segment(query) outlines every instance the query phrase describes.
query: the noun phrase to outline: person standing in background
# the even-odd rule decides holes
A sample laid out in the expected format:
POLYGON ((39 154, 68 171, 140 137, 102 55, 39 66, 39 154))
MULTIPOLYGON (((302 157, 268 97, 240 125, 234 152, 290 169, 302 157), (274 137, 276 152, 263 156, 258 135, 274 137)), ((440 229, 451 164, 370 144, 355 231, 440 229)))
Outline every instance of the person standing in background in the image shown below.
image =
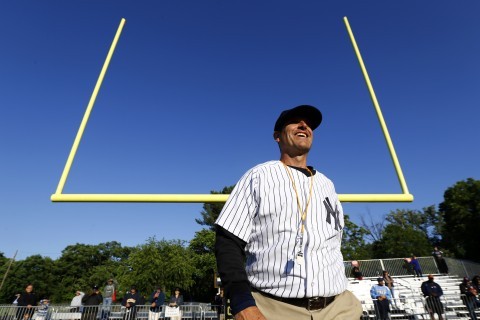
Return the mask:
POLYGON ((107 284, 105 286, 102 294, 103 298, 102 315, 102 320, 107 320, 109 316, 111 308, 112 302, 114 302, 113 298, 116 292, 116 287, 114 283, 114 280, 112 278, 107 280, 107 284))
POLYGON ((449 270, 445 260, 443 252, 438 249, 438 247, 434 247, 432 254, 436 262, 440 273, 445 275, 449 273, 449 270))
POLYGON ((411 258, 404 258, 402 268, 406 270, 407 275, 415 275, 412 264, 409 262, 411 262, 411 258))
POLYGON ((423 275, 422 270, 419 262, 416 256, 412 255, 410 263, 412 265, 413 269, 414 273, 415 271, 415 276, 419 278, 424 276, 423 275))
POLYGON ((352 261, 351 264, 352 265, 351 276, 357 280, 362 280, 363 278, 362 272, 360 270, 359 266, 359 262, 357 261, 352 261))
POLYGON ((132 320, 136 319, 137 305, 143 305, 145 302, 143 298, 139 292, 138 292, 137 288, 134 284, 128 293, 123 297, 122 304, 126 309, 125 315, 124 316, 124 320, 132 320))
POLYGON ((464 277, 462 282, 459 286, 461 298, 469 313, 471 320, 477 320, 477 318, 475 310, 478 306, 477 305, 478 298, 477 297, 478 293, 476 289, 472 284, 468 277, 464 277))
POLYGON ((114 303, 113 298, 116 288, 115 284, 113 279, 108 279, 107 284, 106 284, 102 293, 103 299, 103 305, 106 306, 110 306, 113 301, 114 303))
POLYGON ((165 293, 162 291, 161 286, 157 286, 156 290, 152 293, 149 299, 150 305, 149 313, 149 317, 148 320, 156 320, 159 318, 159 314, 162 310, 162 308, 165 303, 165 293))
POLYGON ((36 315, 35 320, 48 320, 49 318, 49 314, 50 300, 47 298, 43 298, 45 299, 40 300, 36 315))
POLYGON ((383 273, 382 277, 383 277, 385 284, 389 289, 391 293, 392 297, 391 302, 393 301, 395 304, 396 305, 394 290, 395 285, 394 284, 394 280, 388 271, 384 270, 383 273))
POLYGON ((373 301, 376 312, 376 319, 383 320, 389 320, 390 304, 392 297, 391 293, 388 287, 384 283, 384 278, 379 277, 377 280, 378 284, 371 287, 370 294, 373 301))
POLYGON ((443 320, 443 316, 444 308, 440 298, 443 294, 443 291, 441 287, 438 283, 434 282, 434 275, 430 274, 427 281, 423 282, 421 286, 421 290, 426 298, 426 303, 431 319, 434 320, 435 318, 434 313, 438 314, 439 320, 443 320))
POLYGON ((224 320, 225 318, 225 302, 224 289, 222 286, 219 291, 214 298, 214 301, 213 306, 216 308, 217 312, 217 319, 220 320, 224 320))
POLYGON ((36 295, 33 291, 34 288, 32 284, 28 284, 25 289, 25 292, 21 293, 17 300, 17 304, 18 308, 16 314, 16 320, 27 320, 31 319, 33 314, 34 314, 35 308, 38 304, 38 299, 36 295))
POLYGON ((474 287, 478 294, 479 293, 480 295, 480 277, 479 275, 475 275, 475 277, 474 275, 471 281, 472 286, 474 287))
POLYGON ((70 305, 71 307, 71 312, 81 312, 82 306, 82 300, 85 294, 84 292, 77 290, 74 297, 73 297, 70 305))
MULTIPOLYGON (((184 304, 184 299, 182 294, 181 293, 180 288, 176 287, 178 288, 175 288, 174 293, 171 297, 169 301, 169 306, 172 307, 178 308, 182 305, 184 304)), ((177 317, 172 317, 171 320, 180 320, 182 317, 182 312, 183 311, 179 310, 179 314, 181 314, 177 317)))
POLYGON ((84 295, 82 299, 82 303, 84 306, 81 320, 96 320, 99 309, 98 309, 103 300, 103 298, 101 294, 97 285, 94 285, 90 293, 86 295, 84 295))

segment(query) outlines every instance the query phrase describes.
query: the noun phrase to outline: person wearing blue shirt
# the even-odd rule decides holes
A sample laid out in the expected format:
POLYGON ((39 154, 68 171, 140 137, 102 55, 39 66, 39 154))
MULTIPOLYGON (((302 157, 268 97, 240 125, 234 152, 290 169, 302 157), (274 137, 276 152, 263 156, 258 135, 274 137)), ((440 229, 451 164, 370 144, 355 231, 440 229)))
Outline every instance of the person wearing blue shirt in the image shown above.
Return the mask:
POLYGON ((374 304, 377 316, 377 319, 384 320, 388 320, 389 318, 388 313, 390 312, 389 301, 391 301, 392 297, 390 289, 384 284, 384 279, 380 277, 376 279, 378 283, 377 285, 373 285, 370 291, 370 294, 374 304))
POLYGON ((415 271, 415 276, 420 278, 421 277, 423 276, 422 270, 419 262, 416 256, 412 256, 411 259, 410 263, 413 267, 414 273, 415 271))

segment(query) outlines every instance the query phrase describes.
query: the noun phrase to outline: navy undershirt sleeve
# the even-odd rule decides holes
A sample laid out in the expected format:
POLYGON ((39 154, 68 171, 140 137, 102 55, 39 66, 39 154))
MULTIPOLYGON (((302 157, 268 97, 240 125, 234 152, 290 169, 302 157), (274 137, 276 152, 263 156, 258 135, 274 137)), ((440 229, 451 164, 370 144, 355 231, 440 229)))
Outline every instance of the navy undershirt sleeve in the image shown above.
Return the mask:
POLYGON ((230 299, 230 305, 233 315, 251 306, 257 306, 251 293, 251 289, 245 269, 245 252, 246 242, 236 236, 218 225, 216 225, 216 231, 215 252, 217 263, 217 268, 223 285, 225 290, 226 297, 230 299))

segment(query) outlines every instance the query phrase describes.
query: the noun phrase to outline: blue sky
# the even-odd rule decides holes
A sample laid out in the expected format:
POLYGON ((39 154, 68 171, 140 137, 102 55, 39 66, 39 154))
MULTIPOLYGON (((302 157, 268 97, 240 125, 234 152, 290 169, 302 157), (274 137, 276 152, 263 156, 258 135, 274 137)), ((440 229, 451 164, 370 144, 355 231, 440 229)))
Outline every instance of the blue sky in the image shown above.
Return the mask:
POLYGON ((50 196, 55 190, 98 76, 121 18, 127 21, 95 105, 65 187, 64 193, 207 193, 234 184, 247 169, 258 163, 278 158, 278 149, 272 138, 273 123, 282 110, 301 104, 313 104, 323 111, 324 123, 317 131, 309 162, 333 180, 338 193, 401 193, 400 187, 365 84, 342 19, 347 16, 357 40, 411 192, 416 197, 413 203, 367 203, 345 204, 344 210, 358 224, 362 216, 380 219, 392 209, 419 209, 442 202, 444 191, 456 182, 471 177, 479 180, 480 52, 480 2, 476 1, 175 1, 21 1, 3 1, 0 5, 0 136, 0 214, 0 251, 10 258, 18 248, 17 260, 35 254, 57 258, 67 245, 78 243, 95 244, 114 240, 129 246, 141 244, 149 237, 190 240, 201 227, 193 221, 200 216, 202 204, 51 203, 50 196))

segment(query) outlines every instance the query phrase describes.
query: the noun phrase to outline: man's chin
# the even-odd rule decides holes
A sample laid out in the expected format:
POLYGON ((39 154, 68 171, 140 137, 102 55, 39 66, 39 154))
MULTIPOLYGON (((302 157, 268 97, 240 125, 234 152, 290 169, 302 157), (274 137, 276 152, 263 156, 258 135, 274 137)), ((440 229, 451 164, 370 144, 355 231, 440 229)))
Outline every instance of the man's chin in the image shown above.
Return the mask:
POLYGON ((311 146, 299 146, 298 149, 299 155, 301 155, 308 154, 311 148, 311 146))
POLYGON ((292 152, 290 152, 288 153, 291 158, 293 158, 307 155, 309 153, 310 149, 311 148, 307 148, 303 149, 298 148, 292 152))

